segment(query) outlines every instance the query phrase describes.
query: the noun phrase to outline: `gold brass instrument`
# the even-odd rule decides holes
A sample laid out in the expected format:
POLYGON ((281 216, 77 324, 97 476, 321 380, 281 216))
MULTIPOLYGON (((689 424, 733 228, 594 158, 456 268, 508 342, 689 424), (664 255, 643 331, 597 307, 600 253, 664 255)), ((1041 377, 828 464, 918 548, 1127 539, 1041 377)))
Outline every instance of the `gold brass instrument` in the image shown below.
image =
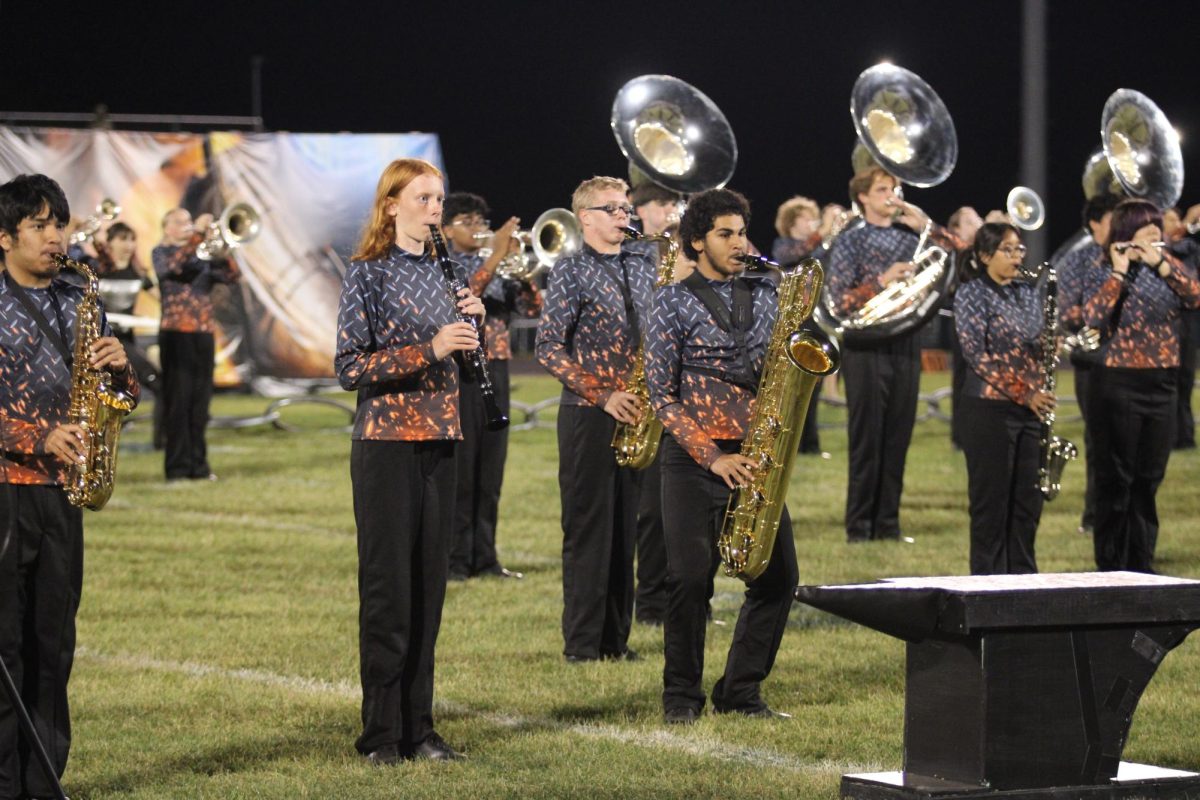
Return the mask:
MULTIPOLYGON (((1039 466, 1039 489, 1047 501, 1055 500, 1061 489, 1061 477, 1066 464, 1078 457, 1078 448, 1071 442, 1052 433, 1056 414, 1052 409, 1042 417, 1041 436, 1041 458, 1039 466)), ((1056 298, 1057 280, 1053 266, 1047 263, 1042 265, 1041 271, 1046 277, 1046 294, 1043 305, 1043 327, 1041 339, 1042 358, 1040 364, 1043 390, 1053 395, 1056 387, 1056 369, 1058 361, 1057 329, 1058 321, 1056 298)))
POLYGON ((819 261, 808 258, 793 269, 783 272, 778 289, 779 308, 765 357, 764 367, 741 454, 755 462, 753 482, 731 494, 718 543, 726 574, 750 582, 762 574, 769 562, 782 516, 788 486, 808 405, 818 380, 837 369, 841 359, 836 343, 820 334, 801 329, 815 308, 824 277, 819 261))
MULTIPOLYGON (((663 425, 653 412, 645 369, 645 343, 639 343, 631 376, 624 390, 638 397, 641 409, 638 421, 632 424, 618 422, 611 442, 619 466, 642 470, 653 462, 657 454, 663 429, 663 425)), ((660 242, 665 244, 666 251, 658 266, 657 272, 656 289, 670 284, 673 280, 675 266, 680 246, 674 238, 666 234, 647 236, 632 228, 623 228, 627 238, 647 242, 660 242)))
POLYGON ((208 261, 227 258, 231 250, 250 243, 257 238, 261 230, 261 216, 255 208, 246 203, 235 203, 225 209, 218 220, 210 225, 196 251, 197 258, 208 261))
MULTIPOLYGON (((856 147, 851 159, 856 169, 876 163, 897 179, 897 197, 893 204, 898 216, 905 206, 900 182, 923 188, 941 184, 952 172, 957 159, 958 145, 953 122, 943 102, 928 84, 912 72, 891 64, 879 64, 862 72, 852 90, 850 111, 861 148, 856 147)), ((910 276, 885 288, 856 312, 843 316, 832 297, 825 295, 816 312, 821 327, 848 342, 882 341, 916 330, 934 316, 954 274, 948 267, 949 255, 942 247, 927 244, 931 225, 919 232, 917 247, 911 259, 915 267, 910 276)))
POLYGON ((132 411, 136 401, 129 394, 111 385, 109 373, 103 369, 94 369, 90 366, 91 348, 94 342, 102 336, 102 315, 99 297, 99 281, 89 266, 56 254, 53 258, 61 269, 72 269, 88 281, 84 296, 77 307, 77 330, 72 368, 70 397, 67 422, 82 427, 85 437, 83 462, 70 465, 65 489, 69 502, 78 507, 99 510, 108 502, 114 487, 117 450, 123 417, 132 411))
POLYGON ((92 214, 87 217, 78 229, 70 235, 69 240, 70 245, 81 245, 92 240, 104 223, 115 219, 120 215, 122 208, 113 198, 104 198, 92 214))
POLYGON ((1024 230, 1036 230, 1044 224, 1045 218, 1045 205, 1035 190, 1024 186, 1015 186, 1009 193, 1006 199, 1006 211, 1015 226, 1024 230))

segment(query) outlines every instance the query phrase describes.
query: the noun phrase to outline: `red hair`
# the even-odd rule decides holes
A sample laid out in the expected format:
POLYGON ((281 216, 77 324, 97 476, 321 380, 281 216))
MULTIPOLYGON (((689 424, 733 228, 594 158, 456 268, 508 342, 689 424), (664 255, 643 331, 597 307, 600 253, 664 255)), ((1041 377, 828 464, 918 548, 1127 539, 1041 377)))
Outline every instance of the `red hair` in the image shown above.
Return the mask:
POLYGON ((388 204, 398 196, 413 180, 422 175, 432 175, 442 179, 443 174, 436 166, 422 159, 406 158, 394 160, 386 167, 379 179, 371 212, 363 231, 357 248, 351 260, 377 260, 386 255, 396 240, 395 218, 386 213, 388 204))

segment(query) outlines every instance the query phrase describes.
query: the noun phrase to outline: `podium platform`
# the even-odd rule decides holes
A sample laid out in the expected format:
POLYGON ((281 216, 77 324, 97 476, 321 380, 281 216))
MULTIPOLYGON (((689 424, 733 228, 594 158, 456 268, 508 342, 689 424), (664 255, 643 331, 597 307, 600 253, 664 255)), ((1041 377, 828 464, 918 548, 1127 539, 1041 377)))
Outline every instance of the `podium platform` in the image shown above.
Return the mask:
POLYGON ((907 641, 903 771, 842 776, 842 797, 863 800, 964 800, 968 798, 1003 798, 1007 800, 1133 800, 1137 798, 1200 798, 1200 774, 1121 762, 1121 756, 1138 701, 1163 658, 1200 624, 1200 582, 1131 572, 887 579, 866 584, 797 587, 795 599, 907 641))

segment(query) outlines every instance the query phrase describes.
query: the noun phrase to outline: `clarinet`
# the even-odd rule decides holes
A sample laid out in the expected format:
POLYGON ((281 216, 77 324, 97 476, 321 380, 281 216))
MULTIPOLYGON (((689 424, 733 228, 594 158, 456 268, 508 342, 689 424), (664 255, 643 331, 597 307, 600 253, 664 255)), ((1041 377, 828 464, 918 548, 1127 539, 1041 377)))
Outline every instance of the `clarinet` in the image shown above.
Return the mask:
MULTIPOLYGON (((1043 416, 1041 423, 1041 451, 1038 486, 1045 500, 1050 501, 1057 497, 1061 489, 1062 473, 1067 463, 1078 456, 1077 447, 1070 441, 1054 434, 1055 412, 1051 411, 1043 416)), ((1057 279, 1054 267, 1045 263, 1042 268, 1046 277, 1046 294, 1043 304, 1043 326, 1041 338, 1041 357, 1040 370, 1044 391, 1054 393, 1056 386, 1056 371, 1058 356, 1056 335, 1058 326, 1056 297, 1057 279)))
POLYGON ((458 311, 459 291, 469 288, 456 274, 444 240, 437 226, 430 224, 432 244, 445 280, 450 299, 458 321, 468 323, 475 328, 480 342, 474 350, 463 352, 462 357, 473 373, 480 389, 485 408, 487 429, 493 431, 501 430, 508 426, 509 420, 497 403, 495 391, 487 365, 487 357, 483 345, 483 334, 475 318, 458 311))

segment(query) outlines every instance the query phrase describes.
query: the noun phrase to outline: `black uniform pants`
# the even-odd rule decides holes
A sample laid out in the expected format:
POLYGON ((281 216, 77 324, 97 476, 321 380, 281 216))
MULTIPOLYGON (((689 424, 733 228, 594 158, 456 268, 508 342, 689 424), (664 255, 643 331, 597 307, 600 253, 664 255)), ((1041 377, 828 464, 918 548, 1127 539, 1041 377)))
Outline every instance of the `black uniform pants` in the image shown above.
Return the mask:
POLYGON ((638 485, 639 501, 637 516, 635 616, 638 621, 650 624, 661 624, 665 616, 669 597, 666 553, 663 530, 661 498, 661 472, 662 454, 660 445, 660 452, 653 462, 643 470, 634 471, 638 485))
POLYGON ((638 501, 637 486, 631 470, 617 467, 611 443, 616 421, 599 407, 560 406, 557 423, 563 539, 563 615, 564 655, 585 658, 620 655, 626 651, 632 616, 633 592, 633 555, 638 501))
MULTIPOLYGON (((508 427, 498 431, 488 431, 484 404, 477 383, 465 380, 461 383, 460 402, 460 420, 464 439, 456 445, 457 483, 453 542, 450 553, 450 574, 460 577, 499 573, 502 568, 498 560, 495 544, 499 504, 508 445, 508 427)), ((507 360, 490 360, 489 369, 498 406, 508 416, 510 409, 510 380, 507 360)))
POLYGON ((444 441, 417 442, 353 441, 351 452, 351 472, 359 558, 360 634, 360 670, 363 693, 362 710, 363 731, 355 745, 364 755, 387 744, 418 745, 433 732, 434 653, 445 594, 455 489, 454 442, 444 441))
POLYGON ((192 478, 206 478, 210 473, 207 455, 205 435, 213 389, 214 336, 210 333, 188 333, 166 330, 159 333, 164 409, 165 471, 167 479, 192 478))
POLYGON ((961 398, 960 407, 969 422, 960 429, 968 469, 970 517, 970 570, 973 575, 1037 573, 1034 544, 1043 504, 1043 497, 1038 487, 1041 431, 1040 421, 1031 410, 1006 400, 961 398))
POLYGON ((1084 453, 1086 480, 1084 506, 1080 524, 1085 528, 1094 528, 1095 520, 1096 487, 1095 470, 1095 458, 1092 428, 1093 424, 1088 406, 1090 396, 1092 364, 1074 364, 1076 400, 1084 421, 1084 453))
POLYGON ((849 473, 845 521, 847 536, 849 540, 892 539, 900 536, 899 513, 906 457, 911 440, 918 400, 920 373, 920 355, 916 339, 910 336, 877 348, 843 350, 841 368, 846 393, 848 416, 849 473))
MULTIPOLYGON (((705 698, 702 683, 707 609, 712 590, 712 574, 719 561, 717 543, 731 491, 721 479, 695 462, 670 436, 664 436, 662 453, 664 529, 671 586, 670 602, 664 628, 664 709, 703 708, 705 698)), ((785 507, 767 569, 746 588, 745 599, 738 617, 722 678, 713 686, 713 706, 720 711, 756 711, 766 706, 760 696, 760 683, 769 675, 779 648, 799 578, 790 517, 785 507)), ((717 442, 725 453, 739 452, 740 442, 717 442)))
POLYGON ((1176 369, 1130 369, 1095 367, 1092 371, 1090 410, 1095 420, 1093 439, 1096 449, 1096 514, 1094 540, 1097 569, 1151 572, 1159 525, 1156 506, 1156 494, 1164 476, 1175 434, 1176 410, 1176 369))
POLYGON ((125 347, 127 356, 137 376, 141 389, 153 394, 155 399, 152 410, 152 437, 153 445, 157 450, 163 447, 162 428, 165 408, 162 397, 162 379, 161 372, 149 359, 144 351, 138 346, 134 334, 127 330, 121 330, 115 334, 125 347))
MULTIPOLYGON (((75 650, 75 622, 82 586, 83 560, 82 516, 80 509, 69 504, 62 487, 1 484, 0 489, 0 652, 59 777, 65 771, 71 740, 67 687, 75 650)), ((28 796, 52 797, 53 787, 20 729, 18 719, 7 694, 0 689, 0 798, 7 800, 28 796)))

